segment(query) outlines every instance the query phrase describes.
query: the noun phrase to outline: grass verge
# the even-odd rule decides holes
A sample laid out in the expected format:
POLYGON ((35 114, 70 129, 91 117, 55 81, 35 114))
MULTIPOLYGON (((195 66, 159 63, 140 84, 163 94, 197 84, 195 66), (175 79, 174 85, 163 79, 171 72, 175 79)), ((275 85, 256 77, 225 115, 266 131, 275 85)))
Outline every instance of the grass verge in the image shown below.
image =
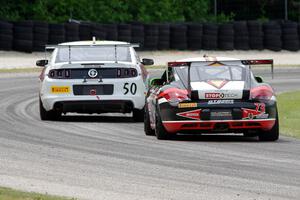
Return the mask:
POLYGON ((53 196, 45 194, 41 194, 30 192, 24 192, 7 188, 4 187, 0 187, 0 200, 77 200, 73 198, 72 199, 68 198, 53 196))
POLYGON ((300 138, 300 91, 296 91, 298 92, 291 92, 283 93, 277 96, 278 103, 279 117, 280 127, 280 131, 282 134, 294 137, 300 138))

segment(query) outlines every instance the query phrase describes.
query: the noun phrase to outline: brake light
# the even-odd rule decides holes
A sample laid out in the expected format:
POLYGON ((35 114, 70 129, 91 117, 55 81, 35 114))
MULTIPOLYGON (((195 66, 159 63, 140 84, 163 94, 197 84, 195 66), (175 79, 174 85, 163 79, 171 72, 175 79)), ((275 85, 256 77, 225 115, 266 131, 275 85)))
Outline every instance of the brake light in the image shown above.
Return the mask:
POLYGON ((267 101, 271 99, 274 95, 274 93, 272 88, 266 85, 262 86, 260 86, 252 88, 250 91, 250 99, 261 100, 267 100, 267 101))
POLYGON ((262 60, 244 60, 240 61, 243 63, 241 64, 248 65, 260 65, 273 64, 273 60, 271 59, 266 59, 262 60))
POLYGON ((171 88, 167 89, 159 94, 157 98, 165 98, 167 101, 172 102, 180 102, 184 100, 188 100, 189 98, 188 99, 188 94, 187 90, 180 89, 176 88, 171 88))

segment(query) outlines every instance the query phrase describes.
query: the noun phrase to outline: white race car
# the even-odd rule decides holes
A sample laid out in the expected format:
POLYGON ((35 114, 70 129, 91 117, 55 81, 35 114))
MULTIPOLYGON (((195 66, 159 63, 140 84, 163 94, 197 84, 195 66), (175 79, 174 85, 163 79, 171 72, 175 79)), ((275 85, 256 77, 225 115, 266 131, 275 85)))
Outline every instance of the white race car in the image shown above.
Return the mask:
POLYGON ((141 62, 134 49, 137 45, 124 42, 114 41, 84 41, 64 43, 52 47, 48 46, 47 49, 54 49, 50 60, 37 60, 36 66, 43 66, 44 68, 40 76, 40 91, 39 95, 40 107, 40 116, 41 120, 56 120, 64 113, 72 112, 79 113, 128 113, 132 112, 135 121, 143 121, 143 116, 148 75, 144 65, 153 65, 153 59, 143 59, 141 62))

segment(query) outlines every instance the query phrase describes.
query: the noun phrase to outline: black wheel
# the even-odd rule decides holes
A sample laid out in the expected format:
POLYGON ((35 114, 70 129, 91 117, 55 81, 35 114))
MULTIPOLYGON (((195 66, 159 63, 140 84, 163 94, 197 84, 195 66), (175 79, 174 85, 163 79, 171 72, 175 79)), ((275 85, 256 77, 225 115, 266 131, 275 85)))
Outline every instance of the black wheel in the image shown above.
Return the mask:
POLYGON ((147 105, 145 105, 144 120, 144 131, 146 135, 150 136, 155 135, 155 131, 151 128, 150 121, 149 111, 147 105))
POLYGON ((41 99, 39 99, 39 105, 40 115, 40 119, 44 121, 45 120, 49 121, 53 121, 58 120, 61 114, 59 112, 52 110, 48 111, 47 112, 43 106, 41 99))
POLYGON ((262 141, 274 141, 278 140, 279 136, 279 122, 278 117, 277 115, 275 123, 272 129, 268 131, 262 131, 259 135, 259 140, 262 141))
POLYGON ((133 112, 133 120, 136 122, 143 122, 144 120, 144 108, 140 110, 138 109, 134 109, 133 112))
POLYGON ((162 140, 170 139, 170 135, 166 130, 163 125, 159 114, 156 111, 156 115, 155 119, 156 117, 155 130, 155 134, 157 138, 157 139, 162 140))

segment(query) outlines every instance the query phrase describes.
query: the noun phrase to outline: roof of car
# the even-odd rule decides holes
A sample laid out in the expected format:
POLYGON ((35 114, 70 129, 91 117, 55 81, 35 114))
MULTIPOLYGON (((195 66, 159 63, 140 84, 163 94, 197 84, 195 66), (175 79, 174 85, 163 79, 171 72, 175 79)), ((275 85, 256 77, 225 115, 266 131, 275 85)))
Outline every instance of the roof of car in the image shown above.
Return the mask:
POLYGON ((176 62, 203 62, 208 61, 206 62, 222 61, 239 61, 240 59, 225 57, 214 57, 208 56, 204 56, 202 57, 188 58, 184 59, 176 60, 176 62))
POLYGON ((113 41, 101 40, 95 41, 89 40, 91 41, 78 41, 72 42, 60 43, 59 46, 77 46, 94 45, 105 45, 103 46, 108 45, 131 45, 131 44, 127 42, 117 41, 113 41))

